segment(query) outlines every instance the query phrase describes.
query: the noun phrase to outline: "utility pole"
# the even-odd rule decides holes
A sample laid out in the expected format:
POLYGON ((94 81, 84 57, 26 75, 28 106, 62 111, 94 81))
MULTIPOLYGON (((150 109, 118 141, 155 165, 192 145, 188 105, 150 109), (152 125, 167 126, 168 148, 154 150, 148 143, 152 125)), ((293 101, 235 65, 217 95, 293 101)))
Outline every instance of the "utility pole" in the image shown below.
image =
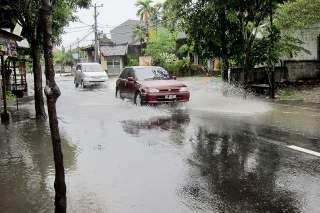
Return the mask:
POLYGON ((102 4, 99 6, 96 5, 96 4, 92 7, 94 7, 94 29, 95 37, 94 54, 94 61, 97 62, 98 62, 98 54, 99 44, 98 33, 97 18, 99 14, 97 12, 97 8, 102 7, 103 7, 103 4, 102 4))

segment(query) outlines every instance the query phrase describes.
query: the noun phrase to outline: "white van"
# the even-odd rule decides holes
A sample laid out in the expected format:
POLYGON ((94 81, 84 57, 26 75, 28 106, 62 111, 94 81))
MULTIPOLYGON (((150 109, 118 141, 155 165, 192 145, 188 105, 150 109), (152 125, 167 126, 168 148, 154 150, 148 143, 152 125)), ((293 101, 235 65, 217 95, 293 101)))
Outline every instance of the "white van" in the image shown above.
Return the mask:
POLYGON ((99 63, 77 63, 76 68, 74 76, 74 82, 76 88, 80 85, 83 89, 87 86, 102 83, 107 81, 108 80, 108 76, 99 63))

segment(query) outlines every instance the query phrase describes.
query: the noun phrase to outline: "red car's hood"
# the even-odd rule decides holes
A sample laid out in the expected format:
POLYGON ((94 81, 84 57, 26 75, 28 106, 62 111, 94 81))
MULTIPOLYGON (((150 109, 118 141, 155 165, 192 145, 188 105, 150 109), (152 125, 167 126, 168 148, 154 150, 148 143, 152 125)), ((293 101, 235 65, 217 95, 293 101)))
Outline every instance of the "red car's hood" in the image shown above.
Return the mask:
POLYGON ((182 83, 175 80, 147 80, 143 81, 138 81, 138 82, 142 87, 153 88, 173 88, 182 87, 186 86, 182 83))

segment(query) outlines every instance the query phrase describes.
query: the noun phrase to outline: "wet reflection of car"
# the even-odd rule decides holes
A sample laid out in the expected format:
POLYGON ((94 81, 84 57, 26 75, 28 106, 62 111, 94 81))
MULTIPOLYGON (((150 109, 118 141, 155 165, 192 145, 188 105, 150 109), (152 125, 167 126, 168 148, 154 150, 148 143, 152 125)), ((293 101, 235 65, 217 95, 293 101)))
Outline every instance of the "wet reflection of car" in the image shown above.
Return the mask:
POLYGON ((99 63, 81 63, 77 64, 74 76, 74 81, 75 87, 78 87, 80 84, 82 88, 84 88, 91 85, 96 85, 100 83, 106 82, 108 80, 108 76, 99 63))
POLYGON ((155 117, 148 120, 142 121, 138 121, 132 120, 122 121, 122 126, 125 132, 131 135, 139 136, 140 130, 145 130, 158 129, 165 130, 167 131, 181 128, 181 126, 188 125, 190 122, 190 118, 188 114, 184 114, 178 113, 180 114, 174 114, 170 116, 160 117, 155 117))
POLYGON ((176 81, 175 76, 171 77, 166 70, 160 67, 146 66, 137 66, 135 67, 128 67, 123 70, 116 83, 116 97, 133 99, 135 104, 139 105, 148 104, 174 103, 187 102, 189 101, 190 95, 186 85, 180 82, 176 81))

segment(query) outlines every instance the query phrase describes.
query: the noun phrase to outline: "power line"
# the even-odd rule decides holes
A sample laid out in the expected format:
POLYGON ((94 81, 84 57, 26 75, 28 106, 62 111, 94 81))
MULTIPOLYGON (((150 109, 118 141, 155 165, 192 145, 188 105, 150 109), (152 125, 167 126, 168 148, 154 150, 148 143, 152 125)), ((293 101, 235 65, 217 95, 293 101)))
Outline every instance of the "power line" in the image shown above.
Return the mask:
POLYGON ((88 26, 84 26, 70 27, 66 27, 63 29, 71 30, 80 29, 89 28, 87 27, 92 27, 92 25, 86 25, 88 26))
POLYGON ((64 32, 65 34, 74 33, 87 31, 92 27, 89 28, 83 29, 82 30, 70 31, 66 31, 64 32))
POLYGON ((79 22, 86 25, 90 26, 92 26, 84 22, 79 19, 78 22, 79 22))
POLYGON ((75 41, 69 44, 70 47, 73 47, 78 45, 82 42, 83 42, 85 38, 86 38, 92 33, 94 32, 92 31, 92 30, 88 32, 90 33, 88 33, 80 39, 78 39, 75 41))

